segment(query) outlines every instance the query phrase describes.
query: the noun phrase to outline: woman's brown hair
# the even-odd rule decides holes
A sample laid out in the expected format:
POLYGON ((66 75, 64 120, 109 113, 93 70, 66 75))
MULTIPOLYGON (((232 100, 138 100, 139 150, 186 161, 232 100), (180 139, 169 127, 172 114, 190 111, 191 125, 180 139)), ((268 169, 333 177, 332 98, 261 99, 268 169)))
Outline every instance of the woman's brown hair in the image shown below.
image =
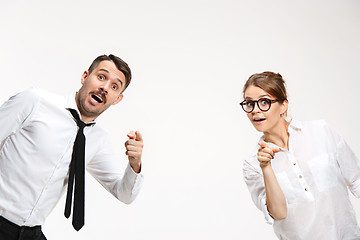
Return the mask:
POLYGON ((269 72, 271 71, 266 71, 262 73, 258 73, 251 75, 245 84, 243 88, 243 97, 244 97, 246 89, 250 86, 254 86, 258 87, 262 89, 266 92, 273 96, 281 103, 288 100, 287 97, 285 82, 281 75, 279 73, 269 72))

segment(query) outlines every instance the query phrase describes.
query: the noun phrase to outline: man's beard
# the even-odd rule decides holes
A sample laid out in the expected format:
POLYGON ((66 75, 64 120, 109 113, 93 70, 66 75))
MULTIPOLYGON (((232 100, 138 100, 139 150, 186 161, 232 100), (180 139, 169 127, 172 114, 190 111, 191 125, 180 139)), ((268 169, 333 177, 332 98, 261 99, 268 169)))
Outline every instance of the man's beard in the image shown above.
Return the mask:
POLYGON ((106 110, 109 106, 107 106, 105 105, 106 101, 106 96, 104 96, 104 94, 99 91, 95 91, 90 93, 89 96, 92 97, 91 95, 94 94, 101 94, 102 97, 104 102, 103 108, 92 110, 91 111, 88 107, 87 108, 85 103, 88 96, 88 95, 80 90, 77 94, 78 94, 77 101, 77 105, 81 114, 87 117, 92 118, 96 118, 106 110))

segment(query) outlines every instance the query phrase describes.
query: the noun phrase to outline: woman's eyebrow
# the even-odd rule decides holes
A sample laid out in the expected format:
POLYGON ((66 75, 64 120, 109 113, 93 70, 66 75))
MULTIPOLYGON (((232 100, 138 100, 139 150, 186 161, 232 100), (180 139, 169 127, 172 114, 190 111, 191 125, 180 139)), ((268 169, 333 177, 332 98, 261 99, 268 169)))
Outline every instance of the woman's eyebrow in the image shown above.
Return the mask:
MULTIPOLYGON (((265 97, 269 97, 269 98, 271 97, 267 94, 262 94, 264 95, 260 95, 258 99, 265 97)), ((250 97, 245 97, 246 100, 251 100, 254 98, 250 97)))

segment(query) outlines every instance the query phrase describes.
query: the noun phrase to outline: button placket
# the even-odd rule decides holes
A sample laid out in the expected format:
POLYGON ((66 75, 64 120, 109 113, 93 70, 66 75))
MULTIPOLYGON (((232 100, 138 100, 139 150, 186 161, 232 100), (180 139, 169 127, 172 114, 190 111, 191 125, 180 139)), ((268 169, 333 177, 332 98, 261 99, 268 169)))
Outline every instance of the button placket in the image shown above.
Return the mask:
POLYGON ((37 202, 34 206, 32 211, 28 219, 27 219, 23 222, 31 221, 32 218, 36 217, 35 215, 39 214, 39 210, 38 206, 42 206, 46 200, 50 190, 51 192, 53 188, 49 189, 53 186, 53 181, 57 179, 58 179, 59 175, 63 174, 63 171, 62 166, 65 162, 63 160, 69 158, 66 156, 71 156, 72 148, 68 148, 68 146, 72 146, 73 140, 76 137, 72 136, 72 137, 68 144, 66 146, 65 144, 64 152, 60 158, 59 159, 57 163, 54 167, 52 174, 48 180, 48 181, 44 186, 42 191, 37 202))
POLYGON ((289 159, 292 165, 291 167, 295 173, 297 177, 299 183, 300 183, 302 190, 310 201, 314 200, 314 198, 304 177, 303 178, 303 174, 295 158, 291 152, 288 152, 289 159))

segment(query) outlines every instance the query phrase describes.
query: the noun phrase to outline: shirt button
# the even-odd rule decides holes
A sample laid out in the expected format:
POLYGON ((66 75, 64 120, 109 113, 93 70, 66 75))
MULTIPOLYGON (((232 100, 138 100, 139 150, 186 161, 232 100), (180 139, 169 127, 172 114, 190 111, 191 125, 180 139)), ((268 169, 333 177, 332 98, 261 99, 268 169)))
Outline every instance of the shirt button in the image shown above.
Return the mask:
POLYGON ((295 166, 296 164, 294 161, 293 165, 295 166))
POLYGON ((45 190, 48 190, 48 186, 47 187, 46 185, 45 190))
POLYGON ((303 178, 302 177, 302 175, 299 175, 299 179, 303 178))
POLYGON ((305 191, 308 191, 308 188, 305 188, 305 191))
POLYGON ((60 165, 61 164, 57 165, 57 169, 60 169, 60 165))

